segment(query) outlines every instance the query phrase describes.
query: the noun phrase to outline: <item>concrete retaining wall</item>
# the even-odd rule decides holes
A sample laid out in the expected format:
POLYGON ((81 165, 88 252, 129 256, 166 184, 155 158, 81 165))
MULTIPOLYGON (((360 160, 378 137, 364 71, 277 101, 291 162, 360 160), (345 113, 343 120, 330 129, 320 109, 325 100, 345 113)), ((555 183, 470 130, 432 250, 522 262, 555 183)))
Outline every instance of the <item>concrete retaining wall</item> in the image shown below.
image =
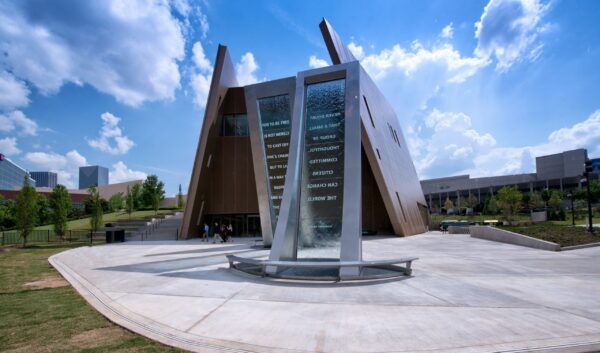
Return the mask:
POLYGON ((448 233, 451 234, 470 234, 470 226, 449 226, 448 229, 448 233))
POLYGON ((543 250, 556 251, 560 251, 561 249, 560 245, 558 244, 538 239, 516 233, 493 227, 485 226, 471 226, 470 231, 471 237, 494 241, 529 247, 543 250))

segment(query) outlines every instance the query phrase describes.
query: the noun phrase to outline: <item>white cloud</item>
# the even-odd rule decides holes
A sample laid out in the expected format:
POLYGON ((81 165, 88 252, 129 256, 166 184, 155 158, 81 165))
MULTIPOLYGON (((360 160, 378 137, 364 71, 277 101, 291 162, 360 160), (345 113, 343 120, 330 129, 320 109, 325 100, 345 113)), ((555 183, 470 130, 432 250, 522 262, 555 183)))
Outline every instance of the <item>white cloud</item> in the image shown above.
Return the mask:
POLYGON ((556 153, 579 148, 587 148, 589 155, 596 156, 600 154, 600 109, 594 112, 584 120, 569 127, 562 128, 550 133, 546 141, 540 144, 517 147, 496 147, 496 140, 488 133, 482 134, 470 128, 470 119, 459 118, 465 114, 459 113, 447 113, 434 110, 426 120, 430 122, 428 128, 435 130, 430 138, 425 138, 413 129, 408 129, 408 139, 417 169, 421 178, 426 178, 462 174, 470 174, 475 177, 513 174, 533 172, 535 168, 535 157, 556 153), (447 124, 445 118, 457 124, 447 124), (440 124, 445 127, 440 129, 440 124))
POLYGON ((326 60, 318 58, 314 55, 311 55, 309 58, 309 67, 314 69, 324 67, 329 66, 328 62, 326 60))
POLYGON ((479 40, 474 53, 483 58, 495 57, 497 61, 496 68, 501 71, 507 70, 515 63, 527 59, 537 59, 543 47, 538 41, 539 34, 545 31, 547 25, 540 23, 548 9, 549 5, 544 5, 538 0, 491 0, 486 6, 480 19, 475 25, 476 29, 475 36, 479 40))
POLYGON ((123 136, 122 132, 118 125, 121 119, 108 112, 106 112, 101 115, 103 125, 99 133, 99 137, 96 139, 89 139, 88 143, 91 147, 110 154, 117 155, 126 153, 134 146, 134 142, 126 136, 123 136), (114 140, 114 145, 110 142, 114 140))
POLYGON ((2 63, 17 79, 27 81, 46 94, 57 92, 64 83, 88 84, 103 92, 113 96, 120 102, 134 106, 150 101, 174 99, 175 90, 180 87, 179 63, 184 57, 184 40, 181 23, 171 13, 171 8, 166 1, 145 2, 109 0, 98 2, 75 1, 69 4, 68 11, 62 5, 23 2, 1 2, 0 9, 0 50, 3 54, 2 63))
MULTIPOLYGON (((192 51, 193 55, 192 57, 194 65, 191 71, 190 84, 194 93, 194 103, 201 108, 205 108, 210 88, 211 80, 214 68, 211 62, 206 55, 203 47, 200 42, 196 42, 193 46, 192 51)), ((254 55, 250 52, 248 52, 241 57, 240 62, 235 65, 236 77, 239 85, 242 86, 252 84, 259 81, 255 74, 259 67, 255 60, 254 55)))
POLYGON ((109 178, 111 183, 117 183, 129 181, 134 180, 146 180, 147 174, 141 171, 135 171, 130 169, 126 166, 124 162, 119 161, 111 166, 113 169, 109 171, 109 178))
POLYGON ((449 39, 453 38, 454 31, 453 27, 453 23, 451 23, 449 24, 443 28, 440 34, 440 37, 445 39, 449 39))
POLYGON ((30 103, 28 97, 30 92, 26 85, 23 81, 18 80, 11 74, 0 69, 0 109, 9 109, 26 106, 30 103))
POLYGON ((36 168, 44 170, 49 170, 58 174, 58 183, 62 184, 71 189, 77 188, 76 178, 78 178, 78 173, 79 167, 87 165, 86 158, 81 155, 78 151, 72 150, 63 155, 52 152, 30 152, 25 154, 24 159, 36 168))
POLYGON ((425 129, 407 129, 410 150, 414 158, 417 170, 422 178, 434 175, 453 175, 474 167, 473 158, 483 151, 489 151, 491 147, 495 145, 496 141, 490 133, 480 133, 472 128, 472 121, 471 117, 461 112, 443 112, 434 108, 425 119, 425 129), (430 137, 422 137, 421 135, 431 132, 430 137))
POLYGON ((430 48, 424 47, 419 41, 415 40, 408 49, 398 44, 370 54, 361 46, 353 44, 353 53, 364 53, 361 63, 370 76, 377 82, 379 88, 388 95, 388 100, 392 102, 398 116, 404 119, 412 118, 417 113, 427 109, 427 105, 430 99, 438 94, 443 87, 460 84, 476 74, 483 68, 489 64, 489 60, 485 58, 464 56, 450 43, 437 43, 430 48))
POLYGON ((239 63, 235 67, 236 71, 236 75, 239 85, 242 86, 253 84, 258 82, 255 72, 259 69, 259 67, 255 60, 254 56, 252 52, 246 52, 241 58, 239 63))
POLYGON ((363 59, 365 55, 363 47, 356 44, 357 43, 351 42, 348 44, 348 48, 357 60, 359 60, 359 61, 363 59))
POLYGON ((17 142, 15 137, 7 137, 3 139, 0 139, 0 153, 1 153, 8 156, 13 156, 21 153, 21 151, 17 146, 17 142))
POLYGON ((36 136, 38 131, 38 126, 36 122, 26 116, 22 111, 17 110, 4 114, 0 114, 0 131, 5 132, 11 132, 18 129, 19 134, 23 135, 36 136))

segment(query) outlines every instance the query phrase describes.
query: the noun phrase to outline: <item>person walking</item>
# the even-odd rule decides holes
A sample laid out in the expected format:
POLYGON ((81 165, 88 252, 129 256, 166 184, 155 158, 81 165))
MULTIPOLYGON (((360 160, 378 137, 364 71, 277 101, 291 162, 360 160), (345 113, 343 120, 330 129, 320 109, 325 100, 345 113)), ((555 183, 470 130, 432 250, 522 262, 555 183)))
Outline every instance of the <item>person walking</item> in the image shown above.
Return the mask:
POLYGON ((213 244, 216 243, 216 240, 221 238, 220 228, 218 222, 215 222, 213 228, 213 244))
POLYGON ((200 241, 204 242, 204 241, 208 242, 208 238, 209 228, 208 224, 205 222, 203 226, 203 229, 202 240, 200 241))
POLYGON ((226 224, 221 224, 221 233, 222 242, 227 242, 228 237, 227 233, 227 229, 225 225, 226 224))
POLYGON ((229 225, 227 227, 228 239, 230 239, 232 243, 233 241, 233 236, 232 238, 233 232, 233 228, 231 223, 229 223, 229 225))

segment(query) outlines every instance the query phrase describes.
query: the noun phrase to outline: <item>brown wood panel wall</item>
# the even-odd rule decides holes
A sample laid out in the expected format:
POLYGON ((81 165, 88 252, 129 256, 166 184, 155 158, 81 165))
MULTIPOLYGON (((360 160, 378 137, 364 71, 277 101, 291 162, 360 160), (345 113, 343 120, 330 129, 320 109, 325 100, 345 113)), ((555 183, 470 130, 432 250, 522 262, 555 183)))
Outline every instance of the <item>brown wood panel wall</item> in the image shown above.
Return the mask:
POLYGON ((364 150, 364 148, 361 148, 362 192, 362 230, 377 231, 378 234, 394 234, 393 228, 386 209, 374 175, 364 150))

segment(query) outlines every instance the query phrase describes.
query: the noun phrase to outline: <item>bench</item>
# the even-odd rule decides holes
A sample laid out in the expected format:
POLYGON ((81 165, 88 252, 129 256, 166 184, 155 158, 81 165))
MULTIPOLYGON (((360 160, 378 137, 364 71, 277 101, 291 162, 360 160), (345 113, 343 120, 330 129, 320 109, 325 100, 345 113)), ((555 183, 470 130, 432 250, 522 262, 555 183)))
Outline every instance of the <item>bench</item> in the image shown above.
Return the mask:
MULTIPOLYGON (((347 278, 356 279, 366 279, 395 277, 399 275, 410 276, 412 273, 411 263, 419 258, 415 257, 407 257, 395 259, 368 261, 287 261, 263 260, 241 257, 231 254, 226 255, 230 268, 237 269, 247 273, 244 268, 237 265, 241 264, 254 265, 260 269, 259 273, 261 277, 269 276, 276 277, 283 277, 272 273, 268 273, 267 267, 302 268, 337 269, 352 267, 357 267, 361 270, 364 268, 374 268, 387 270, 397 274, 360 275, 347 278), (399 265, 404 263, 404 267, 399 265)), ((297 276, 297 279, 315 279, 315 277, 297 276)), ((338 274, 337 279, 342 280, 342 276, 338 274)), ((290 278, 295 276, 285 276, 290 278)))

